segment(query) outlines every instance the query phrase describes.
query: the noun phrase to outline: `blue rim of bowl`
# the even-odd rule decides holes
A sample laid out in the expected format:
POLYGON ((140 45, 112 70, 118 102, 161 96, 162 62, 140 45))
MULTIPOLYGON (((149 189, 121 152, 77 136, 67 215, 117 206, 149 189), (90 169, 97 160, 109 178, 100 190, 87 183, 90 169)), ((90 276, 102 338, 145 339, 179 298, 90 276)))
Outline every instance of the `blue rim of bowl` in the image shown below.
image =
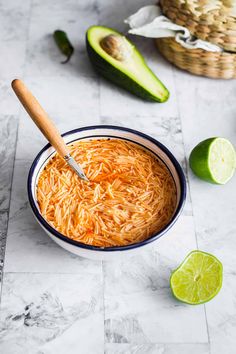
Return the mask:
POLYGON ((148 140, 157 146, 168 156, 175 168, 177 172, 179 178, 180 184, 180 199, 178 205, 174 214, 168 224, 161 230, 144 241, 124 246, 102 247, 94 246, 85 244, 78 241, 73 240, 62 234, 48 224, 46 220, 42 216, 39 211, 35 203, 32 192, 32 177, 36 166, 43 152, 50 148, 51 144, 48 143, 38 154, 34 160, 29 171, 27 183, 27 187, 29 202, 35 216, 42 226, 49 232, 54 236, 65 242, 78 247, 89 250, 93 251, 106 252, 123 251, 137 248, 148 244, 158 239, 162 236, 174 225, 181 213, 186 199, 186 179, 182 169, 180 165, 172 153, 161 143, 155 139, 143 133, 129 128, 110 125, 97 125, 93 126, 88 126, 75 129, 62 134, 62 136, 70 135, 81 131, 103 129, 107 129, 125 131, 139 136, 143 138, 148 140))

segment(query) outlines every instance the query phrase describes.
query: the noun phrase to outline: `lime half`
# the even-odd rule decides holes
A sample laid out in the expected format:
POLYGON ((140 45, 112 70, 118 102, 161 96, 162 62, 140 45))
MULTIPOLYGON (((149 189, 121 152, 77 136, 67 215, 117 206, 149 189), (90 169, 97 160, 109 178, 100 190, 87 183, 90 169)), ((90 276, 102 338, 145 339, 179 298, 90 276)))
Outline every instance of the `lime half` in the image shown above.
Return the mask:
POLYGON ((210 138, 201 142, 192 150, 189 160, 190 166, 193 172, 200 178, 211 183, 220 184, 225 184, 230 180, 234 173, 236 166, 236 155, 235 150, 232 144, 228 140, 224 138, 214 137, 215 138, 210 138))
POLYGON ((222 284, 222 279, 223 267, 220 261, 213 255, 200 251, 195 250, 190 253, 176 270, 172 274, 170 280, 170 285, 173 293, 176 298, 181 301, 190 304, 202 304, 212 299, 220 291, 222 284))

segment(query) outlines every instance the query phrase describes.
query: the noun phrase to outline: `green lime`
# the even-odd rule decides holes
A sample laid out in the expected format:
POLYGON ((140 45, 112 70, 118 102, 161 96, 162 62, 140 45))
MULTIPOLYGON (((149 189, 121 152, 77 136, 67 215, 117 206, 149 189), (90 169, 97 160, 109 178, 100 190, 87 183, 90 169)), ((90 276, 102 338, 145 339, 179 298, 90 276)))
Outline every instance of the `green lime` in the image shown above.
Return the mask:
POLYGON ((190 166, 193 172, 200 178, 211 183, 220 184, 225 184, 230 180, 234 173, 236 166, 236 155, 235 150, 232 144, 225 138, 214 137, 205 140, 199 143, 191 152, 189 160, 190 166))
POLYGON ((181 301, 190 304, 202 304, 212 299, 220 291, 222 284, 222 279, 223 267, 220 261, 213 255, 200 251, 195 250, 190 253, 176 270, 172 274, 170 280, 170 285, 173 293, 176 298, 181 301))

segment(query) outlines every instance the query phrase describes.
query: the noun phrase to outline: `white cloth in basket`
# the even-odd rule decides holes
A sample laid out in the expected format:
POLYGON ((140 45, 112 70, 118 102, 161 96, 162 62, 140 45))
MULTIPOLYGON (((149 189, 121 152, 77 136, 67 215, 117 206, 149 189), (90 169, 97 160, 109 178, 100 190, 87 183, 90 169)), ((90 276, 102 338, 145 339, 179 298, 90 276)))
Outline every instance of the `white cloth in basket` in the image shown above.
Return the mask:
POLYGON ((149 5, 141 8, 134 14, 127 18, 124 22, 130 26, 130 30, 128 32, 131 34, 138 35, 150 38, 158 38, 175 37, 175 40, 184 47, 188 49, 194 49, 199 48, 203 49, 207 51, 216 52, 221 52, 224 50, 216 45, 215 45, 197 38, 190 34, 189 30, 186 28, 175 24, 170 20, 167 17, 163 16, 160 7, 157 5, 149 5))

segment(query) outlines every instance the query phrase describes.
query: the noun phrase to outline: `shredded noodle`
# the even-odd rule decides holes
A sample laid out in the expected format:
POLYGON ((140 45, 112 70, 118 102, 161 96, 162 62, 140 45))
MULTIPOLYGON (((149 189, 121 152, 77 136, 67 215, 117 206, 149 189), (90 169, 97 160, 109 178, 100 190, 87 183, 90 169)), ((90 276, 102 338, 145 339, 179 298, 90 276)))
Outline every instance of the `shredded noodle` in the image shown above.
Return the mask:
POLYGON ((154 233, 160 231, 170 220, 174 212, 176 204, 176 189, 174 181, 169 171, 163 163, 153 155, 134 143, 116 139, 97 139, 88 141, 78 141, 70 145, 70 153, 83 168, 89 182, 82 181, 70 168, 62 158, 57 154, 47 164, 39 177, 37 188, 37 194, 38 204, 42 215, 53 228, 72 239, 87 244, 102 247, 121 246, 136 243, 148 238, 154 233))

